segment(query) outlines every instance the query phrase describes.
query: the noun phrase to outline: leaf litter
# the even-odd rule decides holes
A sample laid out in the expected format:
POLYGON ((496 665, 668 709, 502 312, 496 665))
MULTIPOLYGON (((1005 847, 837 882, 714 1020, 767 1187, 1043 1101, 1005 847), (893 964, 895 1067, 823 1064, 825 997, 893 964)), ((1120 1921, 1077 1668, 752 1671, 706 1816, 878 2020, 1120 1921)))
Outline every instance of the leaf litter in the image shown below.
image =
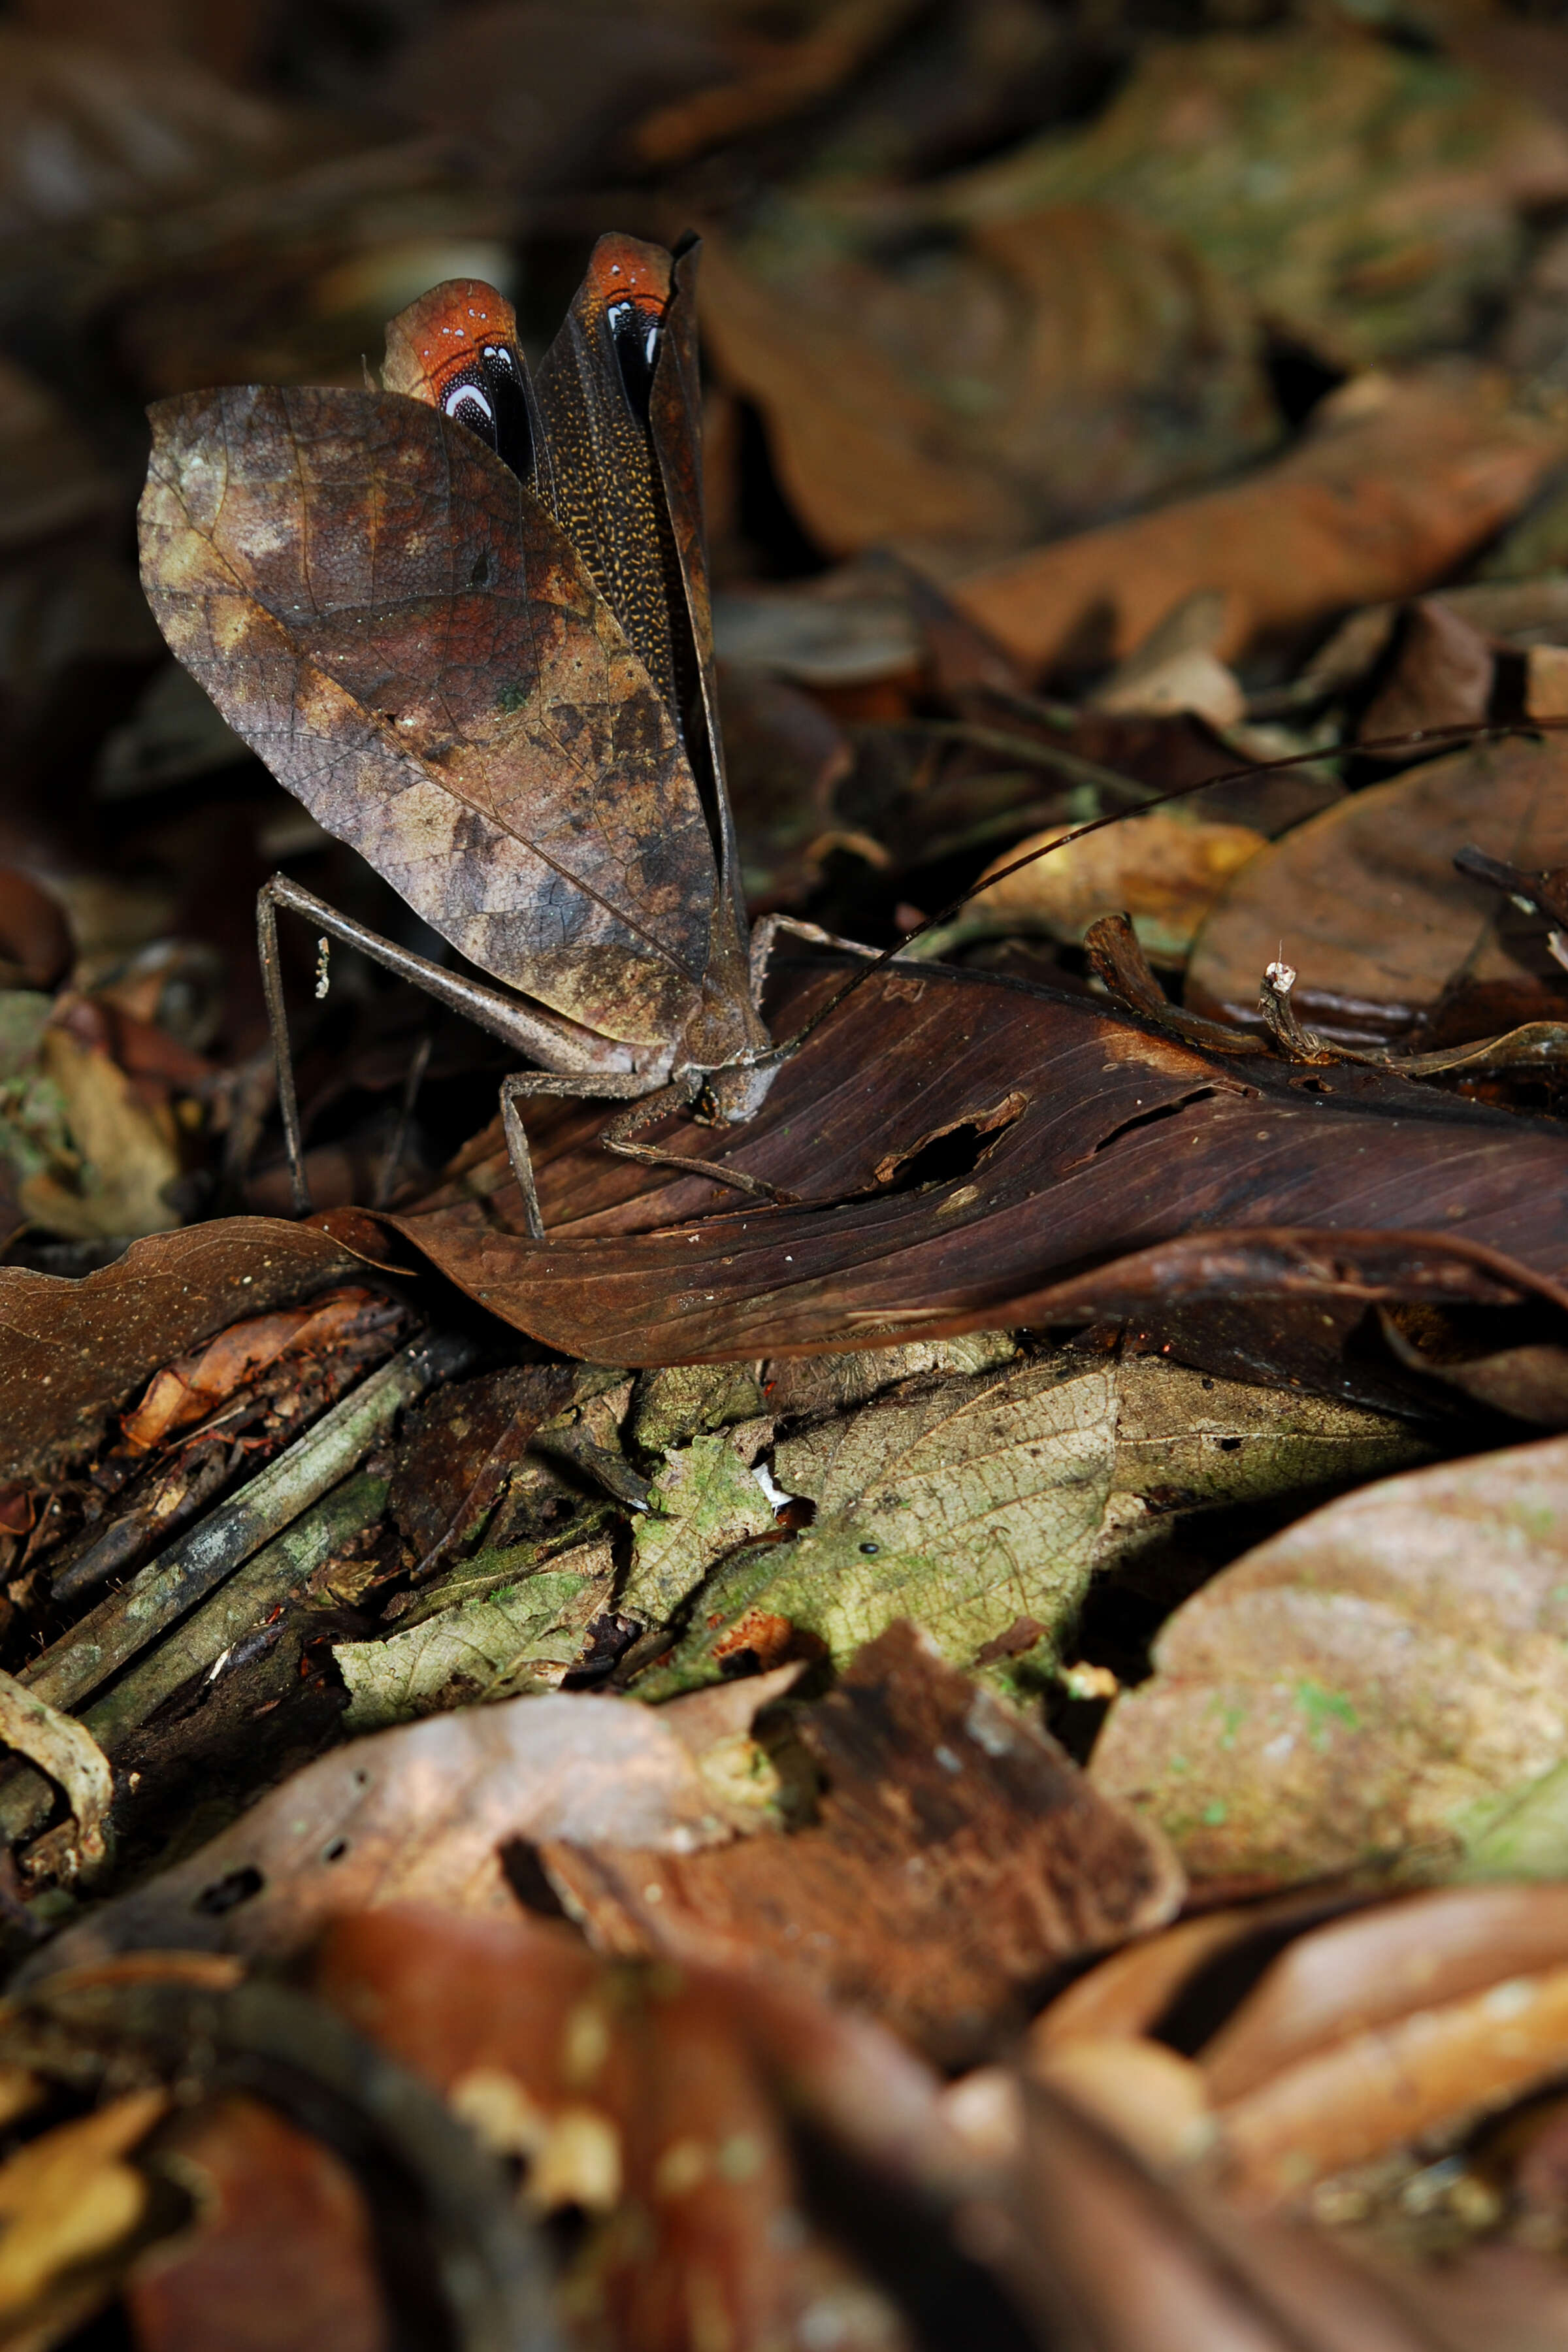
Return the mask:
MULTIPOLYGON (((285 70, 261 9, 199 28, 22 12, 0 213, 0 1666, 5 1690, 0 2285, 27 2342, 240 2340, 255 2309, 299 2339, 689 2345, 1034 2343, 1540 2346, 1565 2336, 1563 1786, 1552 1467, 1568 1418, 1562 1209, 1563 583, 1558 33, 1468 11, 1432 26, 1093 23, 1028 7, 706 5, 692 10, 502 7, 385 26, 362 58, 301 25, 285 70), (530 1103, 542 1243, 491 1115, 507 1056, 341 946, 280 935, 313 1218, 292 1219, 249 909, 269 873, 417 955, 402 902, 268 776, 345 688, 360 698, 366 771, 425 795, 434 831, 309 790, 496 973, 539 982, 555 940, 496 962, 508 893, 449 789, 531 769, 528 840, 605 898, 547 986, 633 1060, 702 966, 705 859, 818 934, 776 941, 762 1010, 779 1040, 879 950, 939 916, 785 1059, 760 1111, 717 1129, 656 1104, 637 1139, 797 1196, 771 1204, 597 1145, 605 1103, 530 1103), (610 477, 573 456, 571 384, 547 360, 531 464, 504 478, 461 415, 489 361, 448 405, 364 385, 383 322, 446 278, 499 288, 535 362, 598 230, 663 236, 701 226, 706 567, 686 443, 665 442, 666 544, 601 530, 610 477), (230 733, 159 648, 124 551, 149 397, 192 503, 153 515, 186 604, 172 632, 246 728, 230 733), (332 635, 368 492, 420 609, 332 635), (713 590, 734 850, 689 677, 660 650, 680 583, 699 656, 713 590), (546 801, 563 727, 610 792, 596 836, 546 801), (202 505, 219 416, 235 458, 221 522, 202 505), (1030 847, 1123 812, 1130 821, 992 881, 1030 847), (688 970, 651 987, 632 935, 642 920, 688 970), (282 465, 312 548, 251 482, 282 465)), ((581 301, 573 364, 635 481, 637 370, 599 374, 581 301)))

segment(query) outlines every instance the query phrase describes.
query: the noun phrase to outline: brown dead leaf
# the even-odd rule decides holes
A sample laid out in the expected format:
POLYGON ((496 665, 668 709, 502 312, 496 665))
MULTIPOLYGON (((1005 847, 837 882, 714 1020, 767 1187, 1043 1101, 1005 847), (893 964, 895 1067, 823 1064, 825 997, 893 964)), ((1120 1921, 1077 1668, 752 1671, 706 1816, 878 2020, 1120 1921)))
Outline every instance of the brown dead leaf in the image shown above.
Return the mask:
POLYGON ((15 1469, 60 1462, 92 1444, 110 1414, 141 1381, 233 1319, 237 1307, 264 1311, 308 1296, 356 1269, 356 1258, 318 1229, 277 1220, 238 1217, 137 1242, 117 1261, 74 1282, 15 1266, 0 1267, 0 1323, 6 1343, 0 1354, 0 1408, 15 1469))
POLYGON ((799 2157, 784 2131, 786 2113, 805 2114, 894 2178, 943 2160, 933 2078, 876 2025, 719 1969, 607 1966, 555 1923, 523 1917, 456 1921, 411 1908, 336 1921, 315 1962, 314 1985, 343 2015, 437 2087, 490 2148, 524 2165, 524 2195, 534 2210, 579 2207, 584 2236, 564 2282, 567 2308, 598 2322, 613 2342, 700 2352, 722 2324, 734 2345, 806 2340, 806 2314, 833 2314, 836 2341, 860 2352, 899 2352, 909 2338, 889 2303, 804 2213, 799 2157))
POLYGON ((371 2220, 364 2197, 344 2162, 321 2141, 252 2097, 235 2092, 175 2120, 160 2140, 157 2161, 199 2192, 195 2228, 142 2252, 133 2265, 122 2294, 142 2352, 187 2352, 198 2343, 209 2352, 277 2352, 281 2340, 332 2346, 334 2352, 387 2352, 392 2337, 376 2274, 371 2220))
POLYGON ((866 2006, 942 2060, 975 2056, 1005 2031, 1028 1987, 1058 1962, 1167 1916, 1180 1898, 1180 1884, 1160 1843, 1146 1841, 1123 1812, 1100 1810, 1080 1774, 1057 1745, 945 1664, 914 1627, 903 1622, 863 1648, 831 1694, 798 1718, 795 1728, 827 1780, 817 1823, 788 1836, 747 1840, 722 1857, 633 1855, 559 1839, 542 1849, 552 1881, 605 1949, 731 1958, 866 2006))
POLYGON ((1227 611, 1215 650, 1226 659, 1268 637, 1306 632, 1346 607, 1410 594, 1440 581, 1516 510, 1563 455, 1560 430, 1510 413, 1500 381, 1445 368, 1360 378, 1320 404, 1302 446, 1238 484, 1065 540, 973 573, 952 589, 955 600, 1014 656, 1037 670, 1067 657, 1125 656, 1176 605, 1197 590, 1223 591, 1227 611))
MULTIPOLYGON (((947 967, 896 966, 859 989, 781 1070, 763 1108, 743 1127, 718 1132, 672 1120, 653 1132, 677 1149, 712 1152, 805 1196, 802 1207, 718 1213, 706 1181, 632 1169, 595 1148, 598 1106, 539 1118, 535 1154, 548 1239, 531 1244, 499 1136, 480 1139, 422 1213, 355 1223, 383 1258, 414 1246, 490 1309, 567 1353, 626 1365, 860 1347, 948 1330, 1165 1311, 1179 1292, 1235 1298, 1263 1293, 1500 1297, 1500 1283, 1532 1280, 1473 1250, 1510 1251, 1552 1282, 1568 1261, 1568 1220, 1556 1128, 1496 1113, 1361 1068, 1320 1069, 1208 1055, 1089 1003, 947 967), (944 1157, 925 1181, 926 1153, 941 1139, 944 1157)), ((768 1017, 781 1035, 826 989, 822 964, 782 962, 768 1017)))
MULTIPOLYGON (((679 1732, 680 1701, 662 1712, 605 1696, 549 1695, 436 1716, 352 1742, 309 1765, 187 1860, 100 1911, 39 1956, 43 1974, 117 1952, 184 1948, 271 1955, 298 1951, 326 1916, 384 1903, 417 1900, 480 1912, 510 1903, 497 1851, 510 1843, 556 1837, 686 1852, 753 1824, 754 1814, 727 1804, 679 1732)), ((736 1705, 743 1719, 773 1691, 767 1681, 738 1688, 736 1705)))
POLYGON ((965 241, 900 262, 773 230, 753 247, 719 247, 705 256, 701 317, 720 377, 762 410, 781 485, 811 539, 837 556, 888 542, 979 558, 1195 481, 1268 445, 1278 428, 1258 364, 1256 331, 1247 312, 1182 241, 1110 209, 1085 204, 977 226, 965 241))
POLYGON ((1508 1000, 1548 1016, 1563 1009, 1568 984, 1547 948, 1545 922, 1519 913, 1494 887, 1454 868, 1454 854, 1469 844, 1526 868, 1544 870, 1568 863, 1568 744, 1552 737, 1473 746, 1354 794, 1295 830, 1233 877, 1198 936, 1188 969, 1184 998, 1193 1011, 1254 1022, 1260 975, 1280 950, 1300 976, 1292 999, 1302 1019, 1331 1033, 1391 1035, 1405 1029, 1456 983, 1509 992, 1508 1000))
MULTIPOLYGON (((1177 809, 1140 813, 994 884, 983 874, 976 896, 957 919, 957 929, 1028 932, 1035 929, 1078 946, 1092 923, 1106 913, 1128 913, 1144 953, 1154 962, 1183 966, 1194 935, 1236 873, 1264 844, 1264 835, 1244 825, 1203 821, 1177 809)), ((1068 828, 1054 827, 1019 841, 986 870, 988 874, 1056 841, 1068 828)))
POLYGON ((159 1371, 137 1405, 121 1419, 121 1443, 134 1453, 146 1453, 181 1427, 202 1419, 248 1379, 289 1352, 310 1353, 350 1334, 373 1302, 374 1294, 350 1286, 310 1304, 234 1323, 197 1353, 180 1358, 159 1371))
POLYGON ((1357 730, 1358 740, 1370 741, 1430 729, 1481 723, 1488 716, 1494 682, 1494 649, 1481 630, 1438 597, 1415 603, 1406 614, 1389 672, 1362 716, 1357 730))
POLYGON ((1557 1440, 1404 1475, 1337 1500, 1244 1556, 1175 1612, 1156 1641, 1154 1678, 1117 1699, 1093 1754, 1091 1778, 1166 1830, 1194 1877, 1289 1882, 1410 1853, 1452 1861, 1473 1822, 1556 1762, 1568 1738, 1568 1680, 1563 1647, 1568 1440, 1557 1440))
POLYGON ((1109 2352, 1434 2352, 1438 2339, 1404 2312, 1394 2294, 1345 2260, 1326 2238, 1256 2213, 1239 2215, 1216 2196, 1188 2182, 1159 2181, 1128 2147, 1061 2094, 1032 2083, 1024 2088, 1024 2147, 1018 2171, 991 2228, 991 2260, 1024 2296, 1044 2342, 1089 2342, 1109 2352))

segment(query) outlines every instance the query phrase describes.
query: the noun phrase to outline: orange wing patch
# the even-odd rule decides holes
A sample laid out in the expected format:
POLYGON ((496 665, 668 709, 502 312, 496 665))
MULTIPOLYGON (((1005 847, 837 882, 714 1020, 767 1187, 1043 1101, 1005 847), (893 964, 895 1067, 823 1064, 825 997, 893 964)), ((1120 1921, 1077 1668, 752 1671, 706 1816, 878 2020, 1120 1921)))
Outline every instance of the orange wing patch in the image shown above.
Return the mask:
POLYGON ((388 323, 383 377, 384 387, 435 406, 483 438, 519 474, 527 479, 532 458, 526 387, 527 373, 511 304, 493 287, 480 280, 454 278, 431 289, 388 323))

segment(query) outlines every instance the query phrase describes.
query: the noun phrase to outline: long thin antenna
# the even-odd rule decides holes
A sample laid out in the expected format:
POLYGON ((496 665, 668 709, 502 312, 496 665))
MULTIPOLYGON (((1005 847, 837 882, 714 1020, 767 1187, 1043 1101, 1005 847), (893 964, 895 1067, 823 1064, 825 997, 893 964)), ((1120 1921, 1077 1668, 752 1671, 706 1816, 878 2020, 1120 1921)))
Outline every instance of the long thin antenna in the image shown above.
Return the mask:
POLYGON ((1517 734, 1538 734, 1568 729, 1567 718, 1455 724, 1293 754, 1247 765, 1156 794, 1131 809, 1117 810, 1080 824, 988 874, 860 967, 791 1036, 760 1056, 752 1066, 763 1067, 789 1057, 851 994, 921 936, 951 921, 973 898, 1039 859, 1111 825, 1213 787, 1337 758, 1468 742, 1517 734))

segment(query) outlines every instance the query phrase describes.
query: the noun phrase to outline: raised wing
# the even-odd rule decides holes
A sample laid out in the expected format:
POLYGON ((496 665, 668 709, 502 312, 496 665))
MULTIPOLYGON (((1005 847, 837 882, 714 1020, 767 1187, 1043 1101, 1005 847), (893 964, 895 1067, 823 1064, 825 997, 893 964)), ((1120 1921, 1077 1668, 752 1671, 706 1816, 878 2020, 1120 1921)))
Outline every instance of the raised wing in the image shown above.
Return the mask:
POLYGON ((155 405, 153 457, 140 512, 143 583, 167 640, 235 729, 325 827, 357 848, 434 928, 482 969, 599 1034, 637 1045, 669 1042, 687 1027, 707 971, 719 885, 710 825, 668 710, 584 562, 562 529, 480 439, 438 408, 395 394, 249 387, 189 395, 155 405))
POLYGON ((713 950, 743 963, 746 926, 717 714, 701 483, 701 418, 694 290, 698 242, 688 239, 674 254, 623 234, 601 236, 563 324, 540 366, 533 394, 551 471, 547 497, 678 719, 719 864, 727 949, 713 950))

